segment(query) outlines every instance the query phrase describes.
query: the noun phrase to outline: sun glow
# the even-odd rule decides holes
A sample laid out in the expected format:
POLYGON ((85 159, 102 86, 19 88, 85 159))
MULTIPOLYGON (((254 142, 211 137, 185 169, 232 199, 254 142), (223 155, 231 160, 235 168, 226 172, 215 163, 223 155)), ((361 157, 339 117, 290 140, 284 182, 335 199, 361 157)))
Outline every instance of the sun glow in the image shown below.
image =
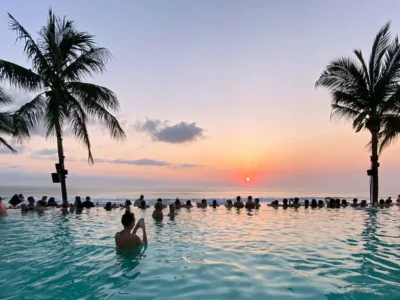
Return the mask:
POLYGON ((247 182, 250 182, 250 178, 248 176, 246 179, 247 182))

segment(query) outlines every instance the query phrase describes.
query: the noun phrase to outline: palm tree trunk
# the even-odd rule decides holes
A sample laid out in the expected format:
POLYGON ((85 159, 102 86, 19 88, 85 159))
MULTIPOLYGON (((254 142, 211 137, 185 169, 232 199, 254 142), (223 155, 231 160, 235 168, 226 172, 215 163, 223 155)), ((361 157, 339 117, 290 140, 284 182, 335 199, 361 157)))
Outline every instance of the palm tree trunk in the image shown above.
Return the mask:
POLYGON ((372 137, 371 142, 372 153, 371 158, 371 178, 372 176, 371 182, 372 186, 371 187, 371 204, 377 203, 378 201, 379 189, 379 178, 378 169, 379 165, 378 160, 378 132, 376 131, 372 131, 371 133, 372 137))
POLYGON ((57 142, 58 153, 59 161, 60 168, 59 173, 61 185, 61 188, 63 203, 67 203, 68 201, 66 185, 66 178, 64 162, 65 156, 64 158, 63 141, 62 136, 60 130, 56 130, 57 142))

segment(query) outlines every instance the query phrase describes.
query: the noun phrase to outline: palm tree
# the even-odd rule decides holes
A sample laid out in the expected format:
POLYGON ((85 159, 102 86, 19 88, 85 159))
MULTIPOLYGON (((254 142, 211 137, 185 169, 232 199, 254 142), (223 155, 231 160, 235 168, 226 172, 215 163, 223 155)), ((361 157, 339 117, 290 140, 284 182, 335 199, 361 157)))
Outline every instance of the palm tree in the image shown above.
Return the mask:
MULTIPOLYGON (((12 123, 13 125, 13 119, 11 114, 7 112, 0 112, 0 134, 13 135, 13 128, 12 123)), ((11 99, 0 89, 0 106, 4 106, 8 105, 12 103, 11 99)), ((8 148, 12 153, 16 153, 17 151, 2 137, 0 137, 0 146, 4 146, 8 148)))
POLYGON ((54 15, 50 8, 47 24, 41 28, 37 42, 12 15, 8 13, 10 30, 17 33, 17 39, 25 42, 24 51, 33 66, 31 70, 8 61, 0 60, 0 77, 16 87, 37 94, 34 98, 15 112, 14 125, 16 134, 23 132, 24 126, 31 130, 40 123, 44 123, 47 138, 56 137, 59 161, 57 171, 61 184, 62 200, 67 203, 66 178, 66 172, 64 162, 63 137, 64 129, 68 126, 75 137, 88 149, 88 162, 93 164, 93 159, 87 124, 89 119, 94 119, 107 126, 112 138, 119 140, 125 139, 125 134, 117 119, 108 110, 119 110, 119 103, 115 94, 105 87, 81 81, 94 73, 101 73, 105 71, 105 65, 111 55, 107 48, 98 47, 94 40, 94 36, 84 32, 79 32, 72 21, 54 15))
POLYGON ((354 50, 356 59, 344 57, 338 58, 330 62, 316 83, 316 87, 323 87, 330 91, 332 112, 330 117, 347 121, 351 121, 355 131, 368 130, 372 136, 369 144, 371 151, 371 169, 367 171, 371 179, 371 203, 378 202, 379 189, 378 170, 379 166, 378 155, 395 140, 400 132, 400 46, 398 37, 391 39, 390 28, 390 21, 376 35, 372 48, 369 61, 367 65, 360 50, 354 50))

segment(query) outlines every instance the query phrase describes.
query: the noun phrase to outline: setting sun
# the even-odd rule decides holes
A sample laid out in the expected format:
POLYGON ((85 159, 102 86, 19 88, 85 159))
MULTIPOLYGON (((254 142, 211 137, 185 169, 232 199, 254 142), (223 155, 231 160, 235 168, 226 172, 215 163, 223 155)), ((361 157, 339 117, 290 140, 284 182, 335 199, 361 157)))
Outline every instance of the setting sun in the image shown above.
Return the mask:
POLYGON ((248 178, 247 176, 246 181, 249 182, 250 180, 249 176, 248 178))

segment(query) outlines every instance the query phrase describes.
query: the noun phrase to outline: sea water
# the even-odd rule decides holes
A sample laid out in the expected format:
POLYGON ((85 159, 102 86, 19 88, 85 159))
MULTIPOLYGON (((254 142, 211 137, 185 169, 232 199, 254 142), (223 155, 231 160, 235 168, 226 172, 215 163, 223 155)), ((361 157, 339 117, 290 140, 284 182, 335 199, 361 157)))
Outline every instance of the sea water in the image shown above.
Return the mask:
POLYGON ((400 299, 400 212, 398 206, 382 209, 371 208, 309 209, 275 209, 264 205, 258 210, 228 209, 224 207, 200 209, 196 208, 179 210, 174 218, 165 217, 161 223, 151 219, 152 208, 147 210, 133 209, 136 219, 145 218, 149 242, 147 247, 140 248, 133 252, 120 252, 115 249, 114 234, 122 229, 120 221, 123 210, 106 211, 102 208, 95 208, 78 213, 64 213, 57 209, 50 209, 43 213, 10 210, 6 216, 0 217, 0 299, 400 299))

